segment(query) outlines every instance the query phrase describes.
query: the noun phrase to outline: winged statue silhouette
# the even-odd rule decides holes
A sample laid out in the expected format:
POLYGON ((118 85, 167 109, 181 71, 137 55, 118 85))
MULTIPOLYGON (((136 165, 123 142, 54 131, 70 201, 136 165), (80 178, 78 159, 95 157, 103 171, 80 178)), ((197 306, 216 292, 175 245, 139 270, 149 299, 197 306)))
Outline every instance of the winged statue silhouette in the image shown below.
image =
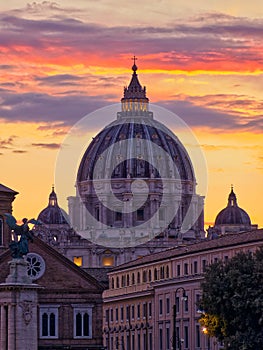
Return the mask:
POLYGON ((33 241, 33 231, 29 229, 29 228, 28 224, 31 223, 35 225, 39 225, 43 224, 40 221, 33 219, 28 220, 27 218, 22 219, 23 224, 19 225, 18 226, 17 221, 15 217, 8 213, 5 214, 7 224, 11 229, 17 237, 20 236, 20 240, 17 240, 17 238, 10 243, 9 246, 13 258, 21 258, 29 252, 28 245, 28 243, 29 239, 32 243, 33 241))

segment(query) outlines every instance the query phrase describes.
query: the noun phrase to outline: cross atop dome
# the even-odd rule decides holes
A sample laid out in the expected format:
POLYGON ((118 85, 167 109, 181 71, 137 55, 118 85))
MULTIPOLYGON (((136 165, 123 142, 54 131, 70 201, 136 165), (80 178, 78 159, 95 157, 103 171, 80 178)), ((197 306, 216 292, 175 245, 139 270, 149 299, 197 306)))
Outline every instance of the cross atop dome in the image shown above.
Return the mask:
POLYGON ((132 59, 134 63, 132 67, 132 69, 135 73, 136 72, 138 68, 136 64, 136 60, 139 58, 136 58, 135 54, 134 57, 132 59))

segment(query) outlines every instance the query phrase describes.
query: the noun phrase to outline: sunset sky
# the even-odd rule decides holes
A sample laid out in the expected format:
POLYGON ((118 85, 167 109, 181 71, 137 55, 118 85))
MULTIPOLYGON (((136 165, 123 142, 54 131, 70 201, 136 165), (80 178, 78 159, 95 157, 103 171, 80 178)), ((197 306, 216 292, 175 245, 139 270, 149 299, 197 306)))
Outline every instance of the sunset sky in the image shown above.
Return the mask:
MULTIPOLYGON (((14 215, 18 217, 36 217, 46 205, 54 178, 57 156, 60 146, 71 127, 87 114, 99 108, 119 102, 123 93, 123 87, 129 83, 131 76, 132 57, 136 54, 140 83, 147 86, 147 94, 151 102, 169 109, 185 121, 192 130, 204 152, 208 170, 208 190, 205 202, 205 222, 212 224, 219 210, 226 206, 231 183, 237 195, 239 205, 248 212, 253 223, 263 226, 262 204, 263 196, 262 178, 263 174, 263 92, 263 0, 246 1, 242 0, 198 0, 194 1, 170 0, 121 1, 109 0, 63 0, 55 2, 39 1, 10 0, 0 4, 0 147, 1 183, 19 192, 14 204, 14 215)), ((59 202, 65 208, 66 198, 59 197, 59 202)), ((73 187, 67 195, 74 195, 73 187)))

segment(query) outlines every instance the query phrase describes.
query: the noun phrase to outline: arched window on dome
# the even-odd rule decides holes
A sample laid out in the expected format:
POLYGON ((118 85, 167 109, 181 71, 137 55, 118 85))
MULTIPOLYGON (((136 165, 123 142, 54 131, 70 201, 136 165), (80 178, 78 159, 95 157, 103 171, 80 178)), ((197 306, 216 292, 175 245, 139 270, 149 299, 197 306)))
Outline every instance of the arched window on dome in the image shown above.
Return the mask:
POLYGON ((100 211, 99 207, 95 207, 95 217, 98 222, 100 219, 100 211))

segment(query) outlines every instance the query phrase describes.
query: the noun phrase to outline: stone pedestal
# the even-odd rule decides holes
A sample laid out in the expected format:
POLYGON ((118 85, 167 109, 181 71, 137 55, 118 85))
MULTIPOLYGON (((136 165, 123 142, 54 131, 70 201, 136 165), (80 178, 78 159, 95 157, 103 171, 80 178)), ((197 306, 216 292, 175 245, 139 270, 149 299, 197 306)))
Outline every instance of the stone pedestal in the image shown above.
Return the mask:
POLYGON ((1 323, 0 327, 1 333, 0 340, 1 338, 0 350, 37 350, 38 346, 38 322, 37 315, 38 293, 39 286, 37 284, 33 284, 27 273, 27 262, 23 259, 14 259, 9 262, 10 269, 10 273, 6 280, 6 283, 0 284, 0 289, 1 323))

